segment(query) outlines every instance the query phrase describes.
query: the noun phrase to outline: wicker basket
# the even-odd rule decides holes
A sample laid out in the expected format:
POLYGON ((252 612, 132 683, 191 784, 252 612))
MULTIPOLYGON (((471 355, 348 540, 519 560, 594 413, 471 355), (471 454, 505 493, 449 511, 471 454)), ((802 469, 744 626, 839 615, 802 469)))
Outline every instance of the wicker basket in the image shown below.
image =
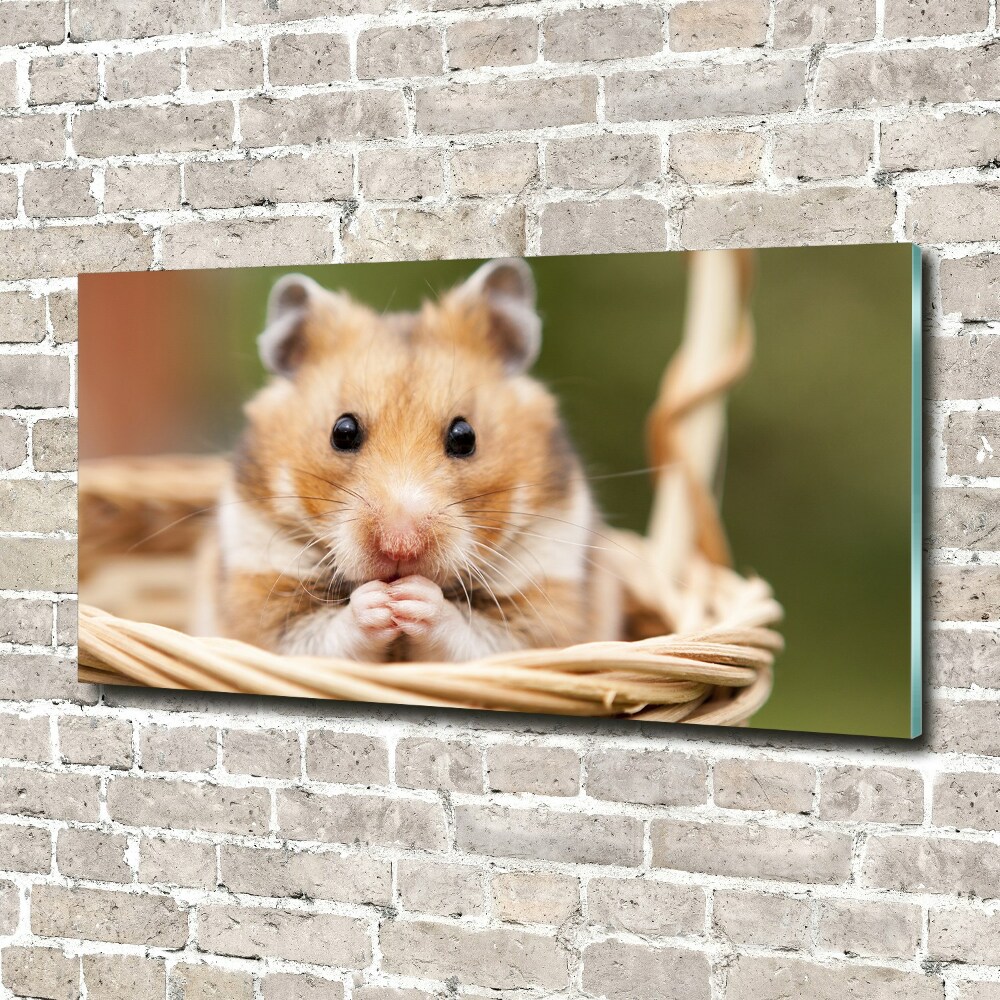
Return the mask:
POLYGON ((683 345, 666 373, 649 422, 652 465, 657 468, 655 501, 648 537, 615 530, 608 554, 627 587, 627 640, 507 653, 468 663, 367 663, 329 658, 283 657, 235 640, 193 637, 185 632, 197 600, 195 563, 199 537, 209 523, 227 465, 214 457, 164 457, 86 462, 80 468, 80 581, 79 676, 82 681, 155 687, 727 725, 745 724, 770 695, 773 659, 783 643, 772 627, 782 614, 765 581, 733 572, 712 489, 725 427, 725 395, 751 360, 752 330, 749 309, 749 258, 745 253, 717 251, 691 254, 687 311, 683 345))

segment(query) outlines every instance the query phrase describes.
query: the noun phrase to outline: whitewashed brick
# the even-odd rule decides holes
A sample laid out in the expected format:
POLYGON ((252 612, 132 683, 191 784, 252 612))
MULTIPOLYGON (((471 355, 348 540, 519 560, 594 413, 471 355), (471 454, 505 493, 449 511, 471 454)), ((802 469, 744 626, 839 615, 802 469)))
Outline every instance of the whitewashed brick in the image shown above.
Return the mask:
POLYGON ((80 958, 67 956, 56 948, 16 946, 3 949, 2 956, 2 982, 15 996, 41 998, 45 1000, 77 1000, 81 997, 80 986, 80 958))
POLYGON ((811 912, 811 901, 805 897, 729 890, 716 890, 713 901, 713 928, 722 938, 739 946, 759 946, 787 950, 808 949, 809 943, 811 912))
POLYGON ((53 44, 63 41, 65 37, 65 4, 60 0, 13 0, 4 10, 3 17, 0 21, 0 45, 4 46, 34 43, 41 44, 53 44))
POLYGON ((923 816, 923 778, 916 770, 877 767, 837 766, 823 772, 820 783, 819 815, 825 819, 865 822, 893 822, 903 824, 919 824, 923 816))
POLYGON ((131 38, 212 31, 221 27, 221 4, 216 0, 191 5, 175 0, 139 0, 125 8, 95 0, 70 0, 70 35, 73 40, 86 41, 101 39, 131 38))
POLYGON ((987 112, 978 114, 955 113, 943 116, 929 113, 911 115, 900 121, 884 122, 881 126, 881 165, 883 169, 893 171, 911 171, 921 169, 945 169, 953 167, 976 166, 985 167, 1000 158, 1000 112, 987 112))
POLYGON ((399 137, 405 134, 405 114, 403 98, 400 92, 382 89, 363 89, 354 91, 309 94, 292 99, 250 98, 241 104, 241 128, 243 145, 250 147, 261 147, 308 144, 329 140, 366 139, 399 137))
POLYGON ((766 39, 768 22, 768 4, 761 0, 738 2, 734 0, 689 0, 672 8, 669 14, 670 46, 674 51, 701 51, 726 48, 763 46, 766 39))
POLYGON ((484 145, 455 150, 451 156, 451 169, 455 193, 464 196, 486 196, 500 194, 515 194, 521 192, 537 179, 537 148, 531 143, 507 143, 498 146, 484 145))
POLYGON ((484 872, 470 865, 454 864, 408 859, 398 861, 397 882, 400 900, 404 909, 418 913, 452 917, 478 916, 484 912, 484 872))
POLYGON ((258 43, 229 43, 221 46, 198 46, 188 50, 186 64, 186 81, 189 88, 195 91, 214 91, 251 90, 263 86, 263 52, 258 43))
POLYGON ((863 121, 838 123, 827 122, 820 125, 794 125, 776 130, 772 155, 772 168, 776 176, 787 179, 820 180, 840 178, 866 174, 872 159, 874 148, 874 132, 871 123, 863 121))
POLYGON ((306 772, 312 780, 343 784, 364 785, 387 785, 389 781, 389 766, 388 747, 385 741, 361 735, 328 731, 313 731, 306 738, 306 772))
POLYGON ((547 204, 541 212, 542 254, 616 253, 664 250, 667 244, 666 211, 661 203, 645 198, 626 198, 613 201, 565 201, 547 204))
POLYGON ((163 233, 163 260, 166 267, 185 268, 216 266, 247 267, 268 265, 320 263, 329 261, 332 250, 332 238, 329 219, 314 217, 282 217, 271 219, 231 220, 224 219, 170 226, 163 233))
POLYGON ((443 38, 441 30, 428 26, 409 25, 404 27, 387 27, 367 29, 360 34, 357 43, 357 70, 359 78, 377 80, 396 77, 417 77, 441 73, 443 66, 442 46, 443 38))
POLYGON ((584 9, 555 14, 545 19, 543 26, 546 59, 555 62, 572 62, 595 61, 652 55, 664 47, 662 15, 656 6, 625 5, 606 9, 584 9))
POLYGON ((214 889, 216 885, 216 848, 211 844, 171 838, 143 836, 140 843, 139 854, 138 881, 145 883, 200 889, 214 889))
POLYGON ((653 135, 638 136, 600 135, 548 142, 545 153, 547 181, 554 186, 577 189, 618 189, 658 179, 661 169, 660 141, 653 135))
POLYGON ((759 177, 764 147, 764 139, 760 134, 752 132, 713 131, 676 133, 670 137, 669 154, 669 169, 688 183, 738 184, 751 182, 759 177))
POLYGON ((774 42, 777 47, 782 48, 824 43, 828 44, 841 42, 864 41, 874 37, 876 25, 876 0, 775 0, 775 19, 774 42))
POLYGON ((578 794, 580 785, 580 760, 576 751, 567 749, 511 745, 496 745, 487 750, 487 778, 489 790, 513 793, 528 793, 557 796, 572 796, 578 794))
POLYGON ((732 759, 717 762, 714 769, 714 801, 723 808, 757 810, 772 810, 791 813, 807 813, 811 811, 816 777, 815 771, 811 766, 795 762, 732 759))
POLYGON ((124 100, 171 94, 180 87, 182 48, 163 49, 133 53, 113 54, 106 59, 105 70, 106 97, 110 100, 124 100))
POLYGON ((25 178, 23 193, 25 214, 38 218, 59 218, 84 217, 96 214, 97 203, 92 193, 93 175, 91 170, 60 169, 30 170, 25 178))
POLYGON ((59 749, 62 760, 68 763, 91 765, 101 764, 112 769, 129 769, 132 765, 132 725, 129 721, 106 716, 88 716, 62 716, 59 721, 59 749))
POLYGON ((96 55, 90 54, 74 55, 57 55, 46 58, 33 58, 29 70, 29 103, 35 105, 73 103, 83 104, 96 102, 98 95, 98 60, 96 55))
POLYGON ((447 54, 449 69, 469 69, 488 66, 517 66, 534 62, 538 52, 538 26, 534 20, 527 18, 510 17, 485 21, 477 20, 460 21, 447 27, 447 54))
POLYGON ((268 70, 271 83, 278 86, 313 85, 348 79, 350 75, 350 53, 348 39, 344 34, 314 33, 278 35, 270 41, 268 70))
POLYGON ((937 4, 923 0, 887 0, 885 14, 885 34, 887 38, 914 38, 943 35, 957 35, 985 30, 989 20, 989 0, 965 0, 952 4, 937 4))
POLYGON ((499 919, 513 923, 535 923, 560 925, 578 912, 580 905, 580 892, 579 881, 574 877, 562 874, 548 874, 537 872, 501 872, 493 876, 491 883, 491 896, 494 909, 499 919))
POLYGON ((222 758, 223 768, 230 774, 245 774, 258 777, 281 778, 295 778, 301 774, 300 749, 297 734, 273 730, 229 730, 223 735, 222 758))
POLYGON ((359 155, 359 173, 361 190, 370 198, 389 200, 415 200, 439 196, 444 190, 444 176, 441 155, 437 150, 430 149, 364 150, 359 155))
POLYGON ((105 171, 104 190, 104 210, 112 213, 140 211, 178 210, 181 202, 180 167, 172 165, 137 164, 128 164, 109 168, 105 171))
POLYGON ((711 993, 709 978, 709 962, 707 956, 697 951, 611 940, 589 944, 583 951, 583 986, 588 993, 614 1000, 659 1000, 670 993, 694 1000, 709 1000, 711 993))
POLYGON ((598 878, 590 880, 587 887, 587 914, 590 921, 613 932, 622 932, 658 937, 698 936, 704 932, 706 904, 705 891, 694 886, 676 885, 640 876, 632 879, 598 878))
POLYGON ((921 943, 923 917, 919 906, 891 902, 851 899, 840 900, 828 899, 820 901, 817 912, 817 942, 822 949, 834 952, 871 958, 884 958, 908 960, 916 956, 921 943))

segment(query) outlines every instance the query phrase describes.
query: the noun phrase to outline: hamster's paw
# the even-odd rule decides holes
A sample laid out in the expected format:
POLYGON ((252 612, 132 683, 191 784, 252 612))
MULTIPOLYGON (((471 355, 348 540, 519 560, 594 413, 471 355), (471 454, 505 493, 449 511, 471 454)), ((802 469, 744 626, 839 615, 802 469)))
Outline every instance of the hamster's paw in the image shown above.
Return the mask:
POLYGON ((362 585, 350 593, 349 607, 354 625, 358 628, 367 642, 375 646, 388 644, 397 634, 397 628, 393 620, 392 596, 388 584, 377 580, 362 585))
POLYGON ((414 639, 420 640, 429 637, 444 620, 449 606, 441 589, 437 584, 422 576, 408 576, 395 581, 389 585, 392 622, 402 633, 414 639))

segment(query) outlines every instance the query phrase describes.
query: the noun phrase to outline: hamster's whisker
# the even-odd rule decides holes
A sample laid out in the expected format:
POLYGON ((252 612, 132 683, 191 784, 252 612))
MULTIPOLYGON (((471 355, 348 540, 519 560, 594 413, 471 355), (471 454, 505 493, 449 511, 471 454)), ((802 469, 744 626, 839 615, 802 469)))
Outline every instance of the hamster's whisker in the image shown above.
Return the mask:
POLYGON ((539 518, 553 521, 583 530, 610 543, 623 551, 633 555, 637 555, 614 539, 601 533, 590 527, 575 522, 536 512, 479 508, 474 508, 470 513, 490 513, 522 516, 539 518))
POLYGON ((508 636, 512 636, 511 627, 506 614, 503 609, 497 596, 480 569, 467 557, 463 556, 470 575, 474 575, 482 584, 490 598, 493 600, 501 617, 508 636))
POLYGON ((310 476, 324 483, 334 489, 340 490, 356 498, 370 508, 373 506, 365 497, 349 488, 337 483, 331 481, 310 471, 296 468, 293 468, 291 471, 304 475, 310 476))
MULTIPOLYGON (((489 566, 490 571, 499 575, 502 581, 511 586, 550 634, 554 644, 559 644, 556 634, 536 606, 514 582, 496 566, 489 566)), ((526 574, 530 583, 537 586, 537 582, 522 565, 498 550, 480 541, 473 540, 473 544, 491 554, 502 558, 514 568, 526 574)), ((555 614, 559 617, 562 624, 566 625, 565 619, 548 595, 543 591, 544 596, 555 614)))
MULTIPOLYGON (((514 525, 513 530, 515 535, 522 535, 543 540, 599 551, 609 551, 607 547, 550 536, 536 532, 532 532, 514 525)), ((498 522, 482 524, 470 522, 469 526, 486 530, 496 529, 498 527, 507 527, 510 522, 498 522)))

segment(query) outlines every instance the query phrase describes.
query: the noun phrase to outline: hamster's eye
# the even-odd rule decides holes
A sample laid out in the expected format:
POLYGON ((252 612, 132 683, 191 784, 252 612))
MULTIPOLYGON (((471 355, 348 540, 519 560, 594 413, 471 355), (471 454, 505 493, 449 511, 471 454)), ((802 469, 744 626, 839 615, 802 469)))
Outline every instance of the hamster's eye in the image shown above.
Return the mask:
POLYGON ((335 422, 331 434, 331 443, 335 450, 342 451, 355 451, 359 449, 363 441, 363 434, 358 419, 351 413, 341 415, 335 422))
POLYGON ((459 417, 452 421, 446 434, 445 449, 447 454, 454 457, 468 457, 474 453, 476 446, 476 434, 471 425, 464 419, 459 417))

